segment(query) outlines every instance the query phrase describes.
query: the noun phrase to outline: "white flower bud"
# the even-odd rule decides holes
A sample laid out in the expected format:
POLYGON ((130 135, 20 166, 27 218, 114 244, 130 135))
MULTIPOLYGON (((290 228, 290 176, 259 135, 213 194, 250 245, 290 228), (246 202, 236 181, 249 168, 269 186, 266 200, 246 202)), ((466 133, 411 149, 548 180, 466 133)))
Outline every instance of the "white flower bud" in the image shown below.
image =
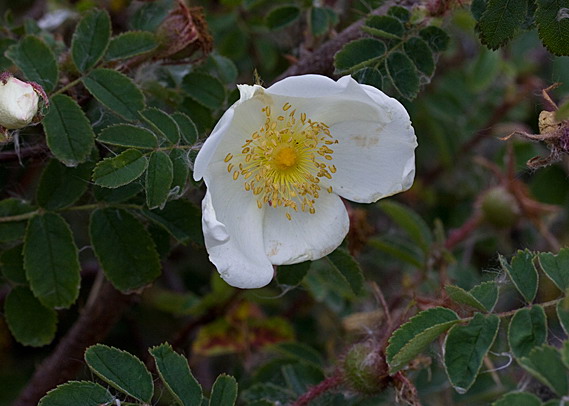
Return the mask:
POLYGON ((4 81, 0 81, 0 126, 9 129, 17 129, 22 128, 28 125, 36 114, 38 110, 39 96, 31 85, 18 79, 13 77, 9 77, 4 81))

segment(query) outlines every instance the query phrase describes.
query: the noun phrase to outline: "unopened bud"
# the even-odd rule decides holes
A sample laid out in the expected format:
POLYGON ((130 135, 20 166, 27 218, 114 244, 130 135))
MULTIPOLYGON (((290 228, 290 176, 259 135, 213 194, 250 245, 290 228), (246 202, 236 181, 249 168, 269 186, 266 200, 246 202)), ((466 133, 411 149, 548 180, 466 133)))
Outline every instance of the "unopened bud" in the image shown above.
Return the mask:
POLYGON ((484 193, 481 202, 481 210, 484 220, 498 228, 508 228, 514 226, 520 217, 520 208, 514 196, 505 188, 500 186, 491 189, 484 193))
POLYGON ((347 384, 354 390, 362 394, 370 394, 377 393, 384 389, 389 381, 389 376, 387 370, 387 365, 383 356, 375 349, 373 344, 369 342, 362 342, 354 345, 348 352, 345 357, 343 367, 344 376, 347 384))
POLYGON ((183 0, 178 0, 176 6, 172 9, 168 15, 158 28, 156 33, 160 44, 158 49, 154 55, 155 59, 164 59, 173 61, 188 60, 199 60, 206 57, 212 51, 212 38, 209 33, 207 24, 202 9, 197 7, 191 9, 187 7, 183 0))
POLYGON ((28 126, 38 111, 39 97, 33 86, 14 77, 10 76, 4 76, 0 81, 0 125, 6 129, 19 129, 28 126))

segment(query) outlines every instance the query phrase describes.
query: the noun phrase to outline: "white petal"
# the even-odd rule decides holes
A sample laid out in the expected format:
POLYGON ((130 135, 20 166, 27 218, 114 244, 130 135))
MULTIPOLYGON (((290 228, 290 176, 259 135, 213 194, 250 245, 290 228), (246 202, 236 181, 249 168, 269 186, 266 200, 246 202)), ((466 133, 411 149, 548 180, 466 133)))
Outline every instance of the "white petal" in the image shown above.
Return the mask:
POLYGON ((364 87, 349 76, 343 77, 336 82, 326 77, 318 75, 305 75, 285 79, 268 88, 266 93, 271 95, 277 108, 287 102, 300 113, 306 113, 307 117, 314 121, 322 122, 329 126, 343 121, 370 120, 389 121, 388 111, 383 107, 385 102, 379 103, 370 96, 364 87))
POLYGON ((308 75, 295 76, 291 76, 277 82, 265 90, 268 93, 274 95, 288 96, 292 97, 307 98, 321 97, 325 96, 327 97, 342 92, 345 87, 344 83, 337 82, 325 76, 312 74, 306 74, 308 75))
POLYGON ((345 121, 330 127, 331 134, 340 142, 335 146, 332 163, 338 170, 328 182, 332 185, 334 192, 350 200, 363 203, 369 203, 408 189, 412 185, 415 171, 414 158, 414 151, 417 145, 416 138, 409 118, 405 110, 396 108, 391 111, 391 119, 388 123, 368 121, 345 121))
POLYGON ((225 112, 202 147, 194 163, 194 179, 198 180, 205 176, 208 165, 221 161, 230 153, 234 155, 241 152, 241 146, 247 138, 260 129, 266 117, 261 110, 266 104, 269 97, 264 93, 264 89, 259 86, 254 86, 240 85, 241 99, 225 112))
POLYGON ((228 109, 222 116, 201 148, 194 163, 194 169, 193 176, 196 181, 200 180, 204 175, 213 156, 217 150, 220 143, 224 138, 233 121, 234 109, 228 109))
POLYGON ((215 265, 222 278, 230 285, 241 288, 256 288, 264 286, 272 280, 274 271, 271 263, 265 253, 263 242, 263 210, 259 209, 251 193, 244 190, 240 182, 233 181, 222 164, 214 164, 208 170, 205 181, 208 186, 208 191, 202 203, 203 209, 202 225, 206 247, 209 254, 210 261, 215 265))
POLYGON ((291 220, 288 220, 282 207, 276 208, 267 208, 265 212, 264 229, 264 241, 266 253, 272 263, 276 265, 291 264, 322 258, 327 255, 340 245, 349 230, 349 220, 346 208, 341 200, 336 194, 323 191, 316 201, 316 212, 313 214, 301 212, 291 212, 291 220))

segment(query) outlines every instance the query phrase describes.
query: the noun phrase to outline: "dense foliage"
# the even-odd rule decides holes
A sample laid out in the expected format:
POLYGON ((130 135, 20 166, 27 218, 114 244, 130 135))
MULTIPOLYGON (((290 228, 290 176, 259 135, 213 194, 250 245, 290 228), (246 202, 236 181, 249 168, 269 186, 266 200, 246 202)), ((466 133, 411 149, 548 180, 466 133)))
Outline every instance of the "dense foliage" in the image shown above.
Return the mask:
POLYGON ((274 2, 263 0, 178 1, 28 1, 0 5, 0 71, 37 84, 41 109, 29 126, 0 132, 0 405, 83 406, 111 405, 352 405, 429 404, 560 405, 569 398, 569 100, 569 0, 340 0, 274 2), (191 177, 195 157, 218 119, 238 98, 236 83, 268 84, 287 76, 307 72, 337 77, 347 74, 400 100, 409 111, 418 140, 415 184, 408 192, 368 205, 347 202, 351 228, 343 245, 321 260, 278 267, 272 284, 254 291, 233 288, 221 280, 207 256, 201 229, 202 184, 191 177))

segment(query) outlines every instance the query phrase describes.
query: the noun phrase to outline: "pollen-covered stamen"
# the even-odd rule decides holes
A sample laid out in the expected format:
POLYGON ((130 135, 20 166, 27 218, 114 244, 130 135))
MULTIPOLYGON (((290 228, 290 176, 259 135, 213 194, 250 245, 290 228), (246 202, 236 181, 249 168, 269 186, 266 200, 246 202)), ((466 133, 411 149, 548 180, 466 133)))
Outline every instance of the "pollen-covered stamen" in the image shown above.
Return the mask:
MULTIPOLYGON (((227 170, 236 181, 243 181, 244 189, 253 193, 256 197, 258 207, 262 208, 264 204, 275 208, 281 206, 289 210, 285 211, 286 218, 292 220, 291 211, 315 213, 315 203, 323 188, 320 184, 321 178, 331 179, 337 168, 332 163, 334 150, 329 147, 339 142, 332 137, 327 124, 313 121, 304 113, 300 113, 300 118, 290 103, 286 102, 282 107, 282 113, 274 116, 269 106, 264 107, 262 111, 266 117, 264 125, 242 144, 241 152, 234 151, 227 154, 223 162, 228 163, 227 170)), ((332 186, 326 186, 324 190, 332 194, 332 186)))

